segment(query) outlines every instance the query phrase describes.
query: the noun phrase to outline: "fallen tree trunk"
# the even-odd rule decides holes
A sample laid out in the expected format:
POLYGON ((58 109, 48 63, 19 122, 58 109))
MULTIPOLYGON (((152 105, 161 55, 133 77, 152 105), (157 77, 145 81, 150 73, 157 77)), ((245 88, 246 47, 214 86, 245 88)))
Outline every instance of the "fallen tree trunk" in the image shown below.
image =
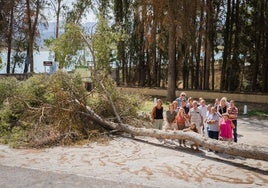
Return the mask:
POLYGON ((202 146, 202 147, 223 153, 235 156, 240 156, 246 158, 268 161, 268 147, 255 146, 239 143, 221 141, 208 138, 194 132, 172 131, 167 131, 154 129, 138 128, 132 126, 127 124, 120 123, 120 125, 116 123, 104 120, 100 116, 95 113, 87 106, 87 113, 83 112, 82 113, 90 118, 91 120, 107 129, 122 131, 130 134, 133 136, 144 136, 157 138, 162 139, 184 139, 195 143, 202 146))

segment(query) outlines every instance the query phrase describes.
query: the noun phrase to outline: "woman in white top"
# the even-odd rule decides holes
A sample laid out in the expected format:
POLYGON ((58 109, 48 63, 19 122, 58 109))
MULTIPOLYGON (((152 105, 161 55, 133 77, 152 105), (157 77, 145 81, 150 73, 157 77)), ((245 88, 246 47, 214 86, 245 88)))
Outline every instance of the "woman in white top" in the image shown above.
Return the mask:
POLYGON ((200 109, 198 109, 198 105, 197 101, 193 101, 193 106, 190 110, 189 113, 189 117, 191 125, 193 123, 197 124, 196 125, 196 129, 197 128, 199 133, 201 133, 201 126, 203 126, 203 120, 202 113, 200 109))

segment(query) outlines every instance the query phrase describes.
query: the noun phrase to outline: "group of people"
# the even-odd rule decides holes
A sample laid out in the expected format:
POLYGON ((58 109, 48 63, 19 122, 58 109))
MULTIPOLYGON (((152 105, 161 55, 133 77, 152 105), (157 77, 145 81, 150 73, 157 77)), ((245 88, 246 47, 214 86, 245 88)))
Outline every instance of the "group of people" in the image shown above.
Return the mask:
MULTIPOLYGON (((178 98, 168 105, 168 109, 165 111, 162 105, 162 100, 157 98, 156 104, 153 108, 151 113, 151 117, 153 122, 154 128, 158 129, 173 130, 194 131, 198 133, 213 139, 228 141, 232 141, 237 142, 237 123, 238 109, 235 105, 234 99, 228 102, 226 97, 222 97, 221 99, 216 98, 214 104, 206 104, 206 100, 200 97, 198 101, 193 99, 192 97, 187 98, 186 93, 182 92, 178 98)), ((180 145, 185 144, 185 140, 180 140, 180 145)))

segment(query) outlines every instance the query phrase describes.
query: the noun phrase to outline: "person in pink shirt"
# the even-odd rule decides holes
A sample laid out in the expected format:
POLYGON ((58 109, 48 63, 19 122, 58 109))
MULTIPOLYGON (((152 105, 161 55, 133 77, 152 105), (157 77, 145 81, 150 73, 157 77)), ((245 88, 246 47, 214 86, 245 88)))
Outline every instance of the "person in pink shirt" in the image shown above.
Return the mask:
POLYGON ((219 139, 221 140, 228 141, 232 141, 233 137, 233 130, 234 126, 232 121, 233 120, 229 119, 229 114, 227 113, 223 113, 222 116, 223 118, 221 122, 220 123, 219 139))

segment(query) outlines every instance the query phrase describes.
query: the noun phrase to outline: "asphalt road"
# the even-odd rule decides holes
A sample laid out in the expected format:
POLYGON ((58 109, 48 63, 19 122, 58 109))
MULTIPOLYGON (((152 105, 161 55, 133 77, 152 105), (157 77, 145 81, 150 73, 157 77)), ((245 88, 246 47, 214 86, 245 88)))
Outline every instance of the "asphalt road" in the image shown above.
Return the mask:
POLYGON ((91 177, 84 177, 71 174, 61 174, 53 172, 43 171, 31 169, 16 167, 12 167, 4 166, 0 165, 0 188, 77 188, 75 187, 84 188, 113 188, 127 188, 125 187, 131 188, 142 187, 139 185, 130 184, 124 183, 116 182, 93 178, 91 177))

